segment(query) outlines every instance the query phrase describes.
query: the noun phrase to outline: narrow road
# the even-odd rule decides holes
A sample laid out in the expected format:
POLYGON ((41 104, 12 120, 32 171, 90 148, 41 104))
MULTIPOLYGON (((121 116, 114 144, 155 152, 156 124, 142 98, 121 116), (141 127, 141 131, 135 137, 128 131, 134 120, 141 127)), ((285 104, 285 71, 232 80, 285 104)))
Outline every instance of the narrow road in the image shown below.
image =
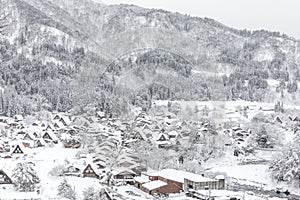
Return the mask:
POLYGON ((300 195, 292 194, 287 195, 283 193, 276 193, 276 191, 274 190, 266 190, 261 187, 260 187, 249 185, 240 184, 236 182, 234 183, 232 183, 228 184, 228 189, 230 190, 237 191, 252 192, 257 195, 260 195, 269 197, 273 197, 286 198, 289 200, 300 200, 300 195))

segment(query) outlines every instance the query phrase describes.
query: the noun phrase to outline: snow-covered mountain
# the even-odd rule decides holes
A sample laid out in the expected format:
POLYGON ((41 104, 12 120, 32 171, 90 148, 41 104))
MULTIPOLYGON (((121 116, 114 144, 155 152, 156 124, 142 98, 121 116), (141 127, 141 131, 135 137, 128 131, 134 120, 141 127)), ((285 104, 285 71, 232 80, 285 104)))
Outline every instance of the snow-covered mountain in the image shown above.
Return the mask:
MULTIPOLYGON (((146 109, 150 105, 149 100, 154 99, 218 100, 232 100, 241 99, 255 101, 273 101, 279 98, 289 101, 298 94, 297 85, 300 78, 299 64, 300 60, 299 41, 284 34, 262 30, 257 31, 237 30, 226 26, 212 19, 193 17, 161 10, 141 8, 133 5, 107 5, 87 0, 80 1, 76 0, 1 0, 0 17, 1 59, 1 87, 5 87, 8 94, 2 95, 5 101, 11 98, 11 93, 17 93, 16 102, 23 102, 27 99, 35 99, 35 103, 29 108, 21 103, 20 108, 15 108, 13 113, 25 112, 24 110, 37 110, 44 108, 64 111, 78 106, 75 99, 80 99, 80 105, 94 104, 99 101, 100 96, 102 101, 98 107, 102 108, 109 102, 119 99, 117 105, 131 104, 140 106, 146 109), (89 86, 90 97, 86 98, 84 85, 89 86), (58 85, 66 89, 64 93, 57 89, 58 85), (274 82, 279 82, 275 86, 267 83, 274 82), (28 79, 35 79, 34 83, 28 79)), ((1 108, 4 113, 8 113, 9 105, 4 103, 1 108)))

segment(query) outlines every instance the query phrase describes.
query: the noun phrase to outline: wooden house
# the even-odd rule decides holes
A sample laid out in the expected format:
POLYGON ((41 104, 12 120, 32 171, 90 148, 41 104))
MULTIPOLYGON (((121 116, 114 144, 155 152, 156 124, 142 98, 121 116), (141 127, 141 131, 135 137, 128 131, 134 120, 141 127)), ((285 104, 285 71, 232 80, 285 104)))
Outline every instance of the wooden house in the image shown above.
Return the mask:
POLYGON ((146 141, 147 139, 143 132, 139 130, 134 133, 132 138, 134 139, 146 141))
POLYGON ((23 116, 21 115, 15 115, 14 118, 15 122, 18 122, 23 121, 23 116))
POLYGON ((43 139, 47 142, 59 143, 58 142, 58 140, 56 136, 51 132, 47 131, 48 132, 44 132, 42 136, 43 139))
POLYGON ((296 122, 300 122, 300 117, 296 116, 295 116, 292 121, 296 122))
POLYGON ((168 141, 169 140, 169 136, 167 134, 161 133, 160 133, 157 138, 156 141, 168 141))
POLYGON ((59 121, 56 122, 55 121, 53 125, 54 129, 61 129, 65 127, 64 124, 59 121))
POLYGON ((99 176, 95 171, 89 163, 85 169, 84 169, 82 174, 84 178, 85 177, 98 178, 99 178, 99 176))
POLYGON ((70 118, 67 116, 63 117, 62 116, 59 120, 60 123, 64 125, 62 126, 68 126, 71 122, 70 118))
POLYGON ((39 126, 39 122, 37 121, 34 122, 30 125, 35 126, 39 126))
POLYGON ((102 169, 106 168, 106 162, 103 160, 99 158, 95 158, 97 159, 93 160, 93 162, 96 166, 97 164, 98 169, 102 169))
POLYGON ((63 174, 66 176, 78 176, 78 178, 81 174, 81 170, 79 168, 72 165, 68 166, 64 171, 63 174))
POLYGON ((10 177, 2 170, 0 170, 0 184, 12 184, 12 181, 10 177))
POLYGON ((6 152, 6 151, 3 145, 0 144, 0 153, 2 153, 6 152))
POLYGON ((54 125, 48 124, 45 130, 48 130, 46 131, 52 130, 52 131, 56 129, 52 126, 54 125))
POLYGON ((129 169, 125 168, 119 168, 115 169, 111 172, 112 174, 113 179, 117 182, 123 182, 129 184, 134 184, 134 179, 133 179, 136 175, 137 174, 133 171, 129 169))
POLYGON ((24 154, 24 152, 21 148, 20 145, 16 145, 16 146, 12 153, 15 154, 24 154))
POLYGON ((283 123, 282 119, 278 116, 276 116, 273 121, 273 123, 277 123, 275 122, 282 124, 283 123))
POLYGON ((80 148, 81 144, 82 143, 78 140, 74 138, 71 138, 71 139, 64 141, 64 147, 67 148, 77 148, 75 149, 80 148))
POLYGON ((40 139, 35 140, 35 147, 44 147, 46 143, 44 139, 42 138, 38 138, 40 139))
POLYGON ((2 116, 0 116, 0 123, 7 123, 8 119, 8 117, 2 116))
POLYGON ((118 162, 118 165, 119 167, 128 168, 136 164, 136 162, 132 160, 123 160, 125 159, 121 160, 118 162))
POLYGON ((182 191, 187 191, 188 189, 192 189, 199 186, 199 189, 224 189, 225 185, 224 178, 220 181, 217 179, 212 179, 204 177, 201 175, 191 173, 179 170, 169 169, 165 169, 148 175, 149 182, 146 177, 141 178, 141 180, 137 179, 141 183, 136 185, 136 187, 139 186, 138 188, 147 193, 152 194, 156 193, 159 194, 165 194, 178 193, 182 191))
POLYGON ((30 133, 26 133, 23 139, 24 140, 34 140, 35 139, 34 135, 30 133))
POLYGON ((97 112, 96 113, 96 117, 100 119, 106 118, 105 117, 105 113, 100 111, 99 111, 97 112))
POLYGON ((189 189, 198 190, 224 190, 225 188, 225 177, 221 175, 215 177, 217 178, 213 179, 207 178, 199 175, 197 176, 184 178, 184 191, 188 191, 189 189))
POLYGON ((181 139, 182 137, 182 135, 176 131, 170 131, 168 134, 169 139, 181 139))
POLYGON ((60 120, 61 116, 58 114, 56 114, 53 118, 53 120, 60 120))

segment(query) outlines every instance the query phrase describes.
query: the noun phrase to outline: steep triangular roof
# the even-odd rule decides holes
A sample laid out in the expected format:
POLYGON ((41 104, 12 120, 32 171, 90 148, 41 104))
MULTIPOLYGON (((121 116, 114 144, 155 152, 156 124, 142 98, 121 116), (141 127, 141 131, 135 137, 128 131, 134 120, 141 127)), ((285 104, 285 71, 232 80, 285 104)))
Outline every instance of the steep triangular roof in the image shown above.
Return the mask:
POLYGON ((51 132, 47 131, 43 133, 42 136, 43 139, 52 140, 56 140, 56 138, 51 132))
POLYGON ((60 114, 56 114, 53 118, 53 120, 60 120, 61 117, 60 114))
POLYGON ((296 116, 293 118, 293 121, 300 121, 300 117, 296 116))
POLYGON ((2 170, 0 170, 0 184, 12 184, 12 181, 10 177, 2 170))
POLYGON ((273 123, 277 122, 282 123, 283 123, 282 119, 278 116, 277 115, 274 119, 273 123))
POLYGON ((146 141, 146 139, 147 139, 145 135, 141 130, 137 130, 133 136, 133 139, 138 139, 146 141))
POLYGON ((24 140, 31 140, 35 139, 35 136, 31 133, 26 133, 23 139, 24 140))
POLYGON ((132 170, 127 168, 119 167, 121 168, 117 168, 113 170, 112 170, 111 174, 115 176, 118 175, 120 175, 127 174, 125 175, 129 174, 136 175, 136 173, 132 170))
POLYGON ((167 141, 169 138, 167 134, 161 133, 160 133, 157 138, 156 140, 159 141, 167 141))
POLYGON ((87 166, 83 171, 83 177, 93 177, 98 178, 99 176, 95 171, 89 163, 87 166))
POLYGON ((70 118, 67 116, 62 116, 59 121, 60 122, 65 126, 68 126, 71 122, 70 118))
POLYGON ((24 153, 20 146, 21 145, 17 145, 13 151, 12 153, 15 154, 23 154, 24 153))

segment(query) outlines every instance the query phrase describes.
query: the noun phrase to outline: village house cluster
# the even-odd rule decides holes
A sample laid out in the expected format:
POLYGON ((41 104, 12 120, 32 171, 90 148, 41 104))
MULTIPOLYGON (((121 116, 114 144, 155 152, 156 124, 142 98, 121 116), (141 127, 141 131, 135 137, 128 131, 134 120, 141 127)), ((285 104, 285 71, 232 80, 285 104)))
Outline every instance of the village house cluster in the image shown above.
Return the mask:
POLYGON ((145 192, 151 194, 169 194, 183 192, 189 193, 193 191, 200 190, 216 190, 225 189, 225 176, 218 176, 214 179, 204 177, 204 174, 200 175, 192 173, 179 170, 169 169, 165 169, 163 170, 134 178, 135 182, 135 187, 136 187, 145 192))
MULTIPOLYGON (((210 191, 209 195, 213 194, 215 190, 226 190, 225 176, 207 177, 203 174, 195 174, 181 170, 165 169, 155 172, 150 172, 134 149, 142 142, 149 143, 160 149, 172 150, 177 151, 183 145, 188 146, 191 142, 196 145, 208 145, 218 139, 218 135, 222 135, 221 149, 228 147, 235 149, 241 149, 247 145, 247 140, 252 132, 239 126, 235 126, 225 129, 221 124, 214 126, 208 122, 181 120, 171 112, 157 112, 153 115, 142 112, 132 120, 107 119, 103 112, 96 112, 95 115, 74 116, 64 113, 52 113, 47 120, 39 120, 34 117, 28 119, 18 115, 11 118, 7 117, 0 117, 0 157, 1 161, 22 159, 34 165, 31 158, 32 150, 37 151, 57 146, 61 146, 66 149, 77 149, 76 160, 66 160, 64 166, 60 166, 58 176, 66 177, 66 176, 97 179, 101 184, 118 186, 129 184, 150 195, 165 195, 184 192, 189 196, 197 198, 206 198, 208 194, 200 191, 210 191)), ((11 179, 13 166, 0 165, 0 184, 12 184, 13 180, 11 179)), ((276 117, 273 123, 283 124, 281 118, 276 117)), ((181 156, 177 161, 182 163, 185 158, 181 156)), ((234 155, 238 156, 241 151, 233 151, 234 155)), ((291 122, 298 119, 291 118, 291 122)))

